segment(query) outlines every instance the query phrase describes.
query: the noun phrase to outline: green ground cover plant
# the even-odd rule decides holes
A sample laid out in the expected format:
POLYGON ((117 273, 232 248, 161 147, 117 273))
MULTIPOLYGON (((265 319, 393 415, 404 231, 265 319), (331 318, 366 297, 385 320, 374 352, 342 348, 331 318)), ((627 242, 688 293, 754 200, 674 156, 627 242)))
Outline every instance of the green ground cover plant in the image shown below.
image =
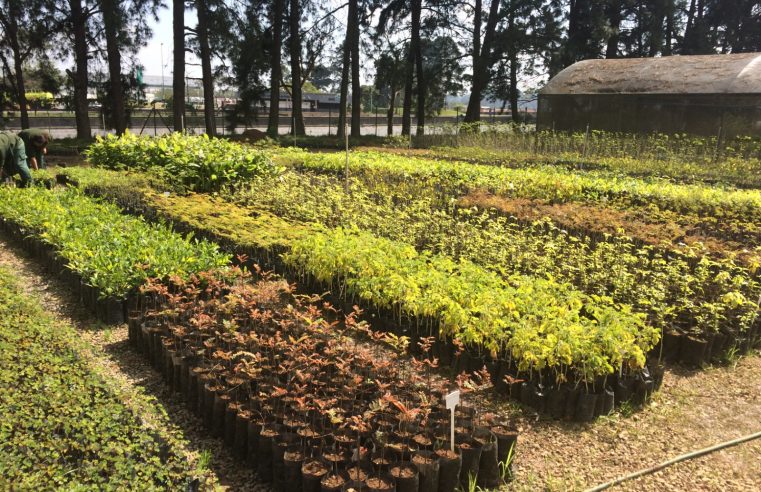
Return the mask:
POLYGON ((129 133, 119 137, 110 135, 104 138, 99 138, 87 149, 86 157, 93 165, 110 169, 133 169, 147 171, 157 174, 174 186, 202 192, 218 191, 221 187, 262 175, 274 175, 280 171, 263 152, 225 139, 212 139, 205 136, 189 136, 178 132, 159 137, 139 136, 129 133))
POLYGON ((11 271, 0 267, 0 444, 0 488, 7 490, 124 490, 138 487, 142 490, 175 490, 183 488, 191 474, 188 463, 156 439, 154 435, 141 425, 140 416, 131 412, 103 377, 93 372, 78 351, 80 341, 72 328, 56 322, 43 312, 40 306, 23 293, 11 271))
POLYGON ((102 297, 123 298, 133 289, 141 285, 148 277, 165 278, 175 275, 183 277, 191 273, 222 267, 228 264, 229 256, 220 253, 216 245, 179 235, 166 225, 150 224, 141 219, 122 215, 118 207, 86 196, 74 189, 62 191, 49 191, 39 188, 17 189, 0 186, 0 217, 25 229, 25 233, 35 235, 51 246, 67 261, 68 267, 90 285, 98 289, 102 297))

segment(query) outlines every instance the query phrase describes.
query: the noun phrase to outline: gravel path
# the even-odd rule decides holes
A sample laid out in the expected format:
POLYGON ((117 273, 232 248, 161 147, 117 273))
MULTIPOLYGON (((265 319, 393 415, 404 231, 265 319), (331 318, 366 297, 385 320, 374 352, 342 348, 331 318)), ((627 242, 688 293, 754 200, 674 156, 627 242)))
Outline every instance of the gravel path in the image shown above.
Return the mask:
POLYGON ((29 295, 37 297, 47 311, 59 320, 76 328, 82 337, 92 348, 91 352, 82 355, 90 360, 94 369, 107 377, 116 387, 125 399, 125 403, 135 409, 147 426, 166 436, 174 436, 168 440, 179 448, 178 452, 187 456, 191 462, 197 464, 200 455, 205 451, 211 454, 210 468, 206 473, 206 484, 201 488, 207 490, 264 491, 270 489, 258 483, 249 467, 237 460, 224 448, 222 439, 210 437, 197 417, 186 409, 184 401, 170 392, 160 375, 149 366, 141 356, 129 347, 127 325, 105 327, 82 308, 77 297, 61 282, 57 282, 49 272, 0 235, 0 265, 10 268, 20 280, 20 284, 29 295), (146 402, 152 400, 162 413, 147 414, 144 410, 146 402))
MULTIPOLYGON (((516 479, 508 490, 577 490, 592 486, 658 463, 679 455, 761 430, 761 354, 757 352, 728 367, 710 368, 702 371, 668 370, 661 390, 647 408, 630 416, 616 414, 585 425, 540 420, 527 413, 516 420, 521 431, 515 464, 516 479)), ((0 237, 0 264, 13 269, 29 293, 39 297, 44 307, 57 318, 76 327, 93 349, 87 356, 94 365, 117 384, 137 408, 147 397, 154 398, 167 414, 155 416, 147 424, 161 428, 162 432, 178 434, 185 440, 182 451, 194 462, 204 449, 211 453, 209 483, 228 490, 269 490, 257 482, 250 470, 224 449, 221 440, 209 437, 197 418, 186 409, 182 401, 168 392, 162 378, 128 347, 126 326, 103 327, 82 309, 76 297, 36 263, 0 237)), ((674 466, 616 489, 636 491, 731 491, 761 490, 761 439, 674 466)), ((489 401, 488 406, 501 413, 521 414, 510 404, 489 401)))

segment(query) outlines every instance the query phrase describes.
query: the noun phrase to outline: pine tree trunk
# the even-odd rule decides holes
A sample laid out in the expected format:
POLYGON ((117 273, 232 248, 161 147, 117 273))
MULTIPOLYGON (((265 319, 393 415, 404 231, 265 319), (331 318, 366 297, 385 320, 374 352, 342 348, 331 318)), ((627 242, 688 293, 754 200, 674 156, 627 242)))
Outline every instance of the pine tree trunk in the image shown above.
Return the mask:
POLYGON ((204 115, 206 134, 211 137, 216 136, 216 128, 214 115, 215 111, 214 104, 214 83, 211 64, 211 51, 209 43, 209 27, 208 6, 206 0, 196 0, 196 4, 198 20, 197 31, 202 69, 202 81, 204 97, 204 115))
POLYGON ((422 43, 420 37, 420 21, 422 10, 422 0, 413 0, 412 5, 412 32, 411 47, 415 54, 415 68, 417 87, 416 93, 417 99, 417 109, 416 113, 417 121, 417 127, 416 134, 420 136, 424 135, 425 127, 425 103, 426 95, 425 76, 423 68, 422 47, 422 43))
POLYGON ((74 94, 74 106, 77 131, 77 138, 83 139, 87 139, 91 138, 91 129, 88 111, 87 89, 88 87, 88 68, 87 19, 82 9, 81 0, 70 0, 71 20, 73 26, 75 69, 73 84, 74 94))
POLYGON ((464 120, 466 122, 474 122, 480 120, 480 105, 483 92, 489 82, 488 77, 489 59, 491 55, 491 48, 492 40, 495 34, 500 3, 500 0, 491 0, 490 9, 485 31, 483 44, 481 47, 481 52, 475 61, 477 62, 474 66, 471 92, 464 120))
POLYGON ((412 96, 414 77, 414 57, 411 50, 406 61, 406 70, 404 92, 402 107, 402 126, 401 135, 408 136, 411 132, 411 118, 412 96))
POLYGON ((401 134, 407 136, 411 134, 411 122, 412 100, 415 66, 415 59, 416 51, 412 45, 416 36, 414 33, 414 24, 411 35, 411 42, 406 56, 405 65, 405 80, 402 113, 402 129, 401 134))
POLYGON ((173 109, 173 123, 174 131, 180 132, 185 130, 184 118, 185 102, 185 28, 184 13, 185 7, 184 0, 173 0, 172 6, 173 10, 173 109))
POLYGON ((666 9, 665 0, 655 0, 653 12, 651 12, 651 18, 648 57, 655 57, 663 49, 664 35, 664 23, 666 16, 666 9))
POLYGON ((672 49, 674 29, 674 23, 675 9, 674 0, 667 0, 666 26, 665 35, 665 40, 663 52, 663 56, 672 56, 672 49))
POLYGON ((683 41, 683 48, 682 50, 683 54, 692 54, 694 49, 695 42, 694 37, 696 2, 696 0, 691 0, 688 11, 683 41))
POLYGON ((607 15, 611 34, 608 40, 607 44, 605 57, 609 59, 616 58, 618 57, 618 48, 620 37, 620 25, 622 20, 621 5, 620 0, 612 0, 607 7, 607 15))
POLYGON ((514 51, 510 53, 509 63, 510 65, 510 101, 511 115, 513 122, 519 122, 520 116, 518 106, 518 95, 517 78, 518 66, 519 68, 517 53, 514 51))
POLYGON ((344 138, 346 130, 348 98, 348 93, 350 69, 350 51, 348 39, 348 29, 347 32, 347 38, 344 43, 342 61, 342 73, 340 87, 340 103, 337 134, 339 138, 344 138))
POLYGON ((476 80, 477 73, 480 69, 481 45, 482 0, 476 0, 474 14, 473 45, 472 59, 473 73, 473 77, 470 95, 463 122, 474 122, 480 120, 480 102, 481 98, 480 89, 477 87, 476 80))
POLYGON ((352 104, 351 137, 359 137, 361 134, 361 97, 359 47, 360 35, 359 31, 358 4, 358 0, 349 0, 349 25, 347 26, 350 36, 351 68, 352 90, 352 104))
POLYGON ((390 95, 389 106, 387 114, 387 135, 389 136, 393 135, 393 128, 394 108, 396 96, 396 92, 394 87, 390 87, 390 95))
POLYGON ((30 127, 28 108, 28 104, 26 94, 25 82, 23 72, 23 61, 21 55, 21 50, 18 39, 18 31, 16 23, 16 18, 11 12, 9 22, 10 23, 8 35, 13 53, 15 83, 17 95, 17 101, 19 105, 22 129, 26 129, 30 127))
POLYGON ((292 134, 297 135, 305 135, 305 130, 302 110, 301 49, 300 20, 301 15, 300 0, 290 0, 290 13, 289 17, 290 35, 289 40, 291 71, 292 89, 291 93, 292 105, 292 134))
POLYGON ((127 126, 123 88, 121 74, 121 55, 118 37, 119 21, 120 14, 117 12, 117 8, 113 0, 103 0, 102 3, 109 73, 113 115, 112 113, 114 127, 118 135, 123 134, 126 130, 127 126))
POLYGON ((282 35, 284 0, 273 0, 272 25, 272 35, 273 41, 270 59, 271 68, 270 81, 270 102, 267 133, 272 137, 277 137, 279 124, 280 84, 282 75, 281 64, 282 42, 282 35))

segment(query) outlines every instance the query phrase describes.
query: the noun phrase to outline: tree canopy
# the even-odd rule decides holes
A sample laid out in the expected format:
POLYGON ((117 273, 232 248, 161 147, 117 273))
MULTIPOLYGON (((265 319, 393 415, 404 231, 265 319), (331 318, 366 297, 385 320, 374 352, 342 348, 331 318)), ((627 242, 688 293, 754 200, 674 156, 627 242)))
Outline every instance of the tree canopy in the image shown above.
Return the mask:
MULTIPOLYGON (((277 134, 281 98, 300 99, 304 92, 340 92, 340 120, 351 121, 352 134, 358 134, 362 107, 386 109, 390 127, 397 108, 401 113, 403 134, 410 134, 414 115, 418 132, 424 131, 426 119, 443 110, 448 95, 468 95, 465 120, 478 121, 483 101, 498 102, 519 121, 519 101, 563 68, 582 59, 661 56, 761 51, 761 2, 749 0, 359 0, 321 2, 313 0, 174 0, 167 5, 157 0, 0 0, 0 94, 21 112, 23 126, 28 126, 28 92, 47 92, 68 101, 76 112, 78 136, 90 136, 87 89, 97 89, 111 124, 118 132, 124 131, 141 89, 132 75, 139 64, 135 54, 150 40, 149 20, 167 7, 173 11, 174 49, 173 92, 174 128, 183 129, 186 53, 194 52, 201 61, 206 133, 218 132, 214 111, 223 105, 216 93, 223 86, 237 89, 237 102, 233 108, 232 124, 250 124, 269 111, 270 134, 277 134), (73 61, 63 75, 50 60, 64 58, 73 61), (197 24, 187 25, 185 11, 194 11, 197 24), (372 94, 373 101, 364 101, 362 94, 372 94)), ((293 132, 304 133, 300 105, 294 105, 293 132)))

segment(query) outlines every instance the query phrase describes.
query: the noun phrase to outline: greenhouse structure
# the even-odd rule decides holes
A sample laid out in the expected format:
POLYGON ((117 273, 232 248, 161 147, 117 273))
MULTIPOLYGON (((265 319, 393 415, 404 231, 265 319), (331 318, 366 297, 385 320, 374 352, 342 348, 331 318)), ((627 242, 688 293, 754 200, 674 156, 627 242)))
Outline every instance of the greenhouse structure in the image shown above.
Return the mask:
POLYGON ((570 66, 556 75, 539 93, 538 128, 564 131, 600 130, 633 133, 685 133, 725 137, 738 136, 761 136, 761 53, 715 55, 675 56, 655 58, 601 59, 585 60, 570 66))

